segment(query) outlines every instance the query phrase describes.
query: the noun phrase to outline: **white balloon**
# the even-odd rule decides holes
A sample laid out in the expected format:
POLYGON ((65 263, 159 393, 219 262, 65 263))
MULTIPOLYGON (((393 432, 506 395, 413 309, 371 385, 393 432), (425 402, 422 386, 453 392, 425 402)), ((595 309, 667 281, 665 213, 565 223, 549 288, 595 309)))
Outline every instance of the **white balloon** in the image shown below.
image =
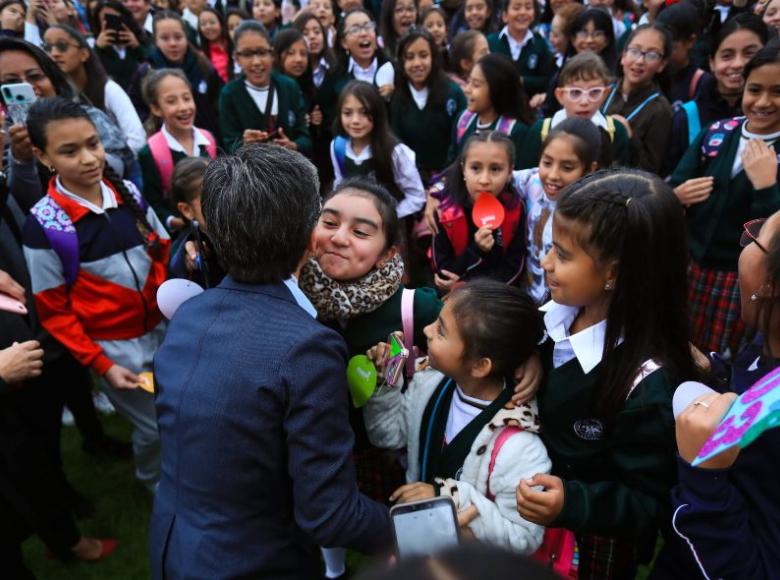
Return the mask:
POLYGON ((678 386, 673 397, 673 414, 676 419, 680 413, 692 403, 694 399, 708 393, 715 393, 717 392, 700 382, 692 381, 686 381, 678 386))
POLYGON ((198 295, 204 291, 202 287, 196 283, 189 280, 176 278, 168 280, 159 287, 157 293, 157 301, 159 309, 166 318, 170 320, 182 303, 193 297, 198 295))

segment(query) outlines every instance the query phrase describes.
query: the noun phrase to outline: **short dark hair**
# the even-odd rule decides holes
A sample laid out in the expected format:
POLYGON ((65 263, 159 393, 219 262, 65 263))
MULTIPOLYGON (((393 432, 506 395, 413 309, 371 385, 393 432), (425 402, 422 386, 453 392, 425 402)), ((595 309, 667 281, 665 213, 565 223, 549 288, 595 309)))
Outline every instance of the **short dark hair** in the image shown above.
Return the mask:
POLYGON ((324 198, 326 202, 339 194, 347 192, 349 194, 364 197, 373 201, 375 207, 382 218, 383 232, 386 238, 384 251, 397 244, 399 240, 399 220, 397 216, 397 203, 395 199, 385 187, 373 179, 364 177, 353 177, 341 181, 335 189, 324 198))
POLYGON ((493 53, 483 56, 474 66, 480 66, 489 88, 491 102, 496 113, 502 116, 510 117, 529 125, 533 123, 534 117, 528 104, 528 99, 524 90, 520 73, 508 56, 498 53, 493 53))
POLYGON ((202 198, 202 208, 212 242, 225 270, 237 281, 255 284, 280 282, 290 277, 301 261, 320 212, 321 205, 317 171, 311 163, 300 154, 278 146, 253 144, 241 147, 235 154, 218 158, 210 164, 205 173, 202 198))
POLYGON ((243 21, 234 29, 233 36, 233 46, 235 50, 241 37, 246 34, 253 33, 258 34, 266 40, 270 46, 271 40, 267 30, 261 22, 249 19, 243 21))
POLYGON ((483 278, 474 280, 453 290, 448 299, 464 345, 464 358, 467 362, 489 357, 493 364, 492 377, 507 377, 530 357, 543 335, 543 319, 538 307, 525 291, 495 280, 483 278))
POLYGON ((195 187, 203 182, 204 176, 210 160, 202 157, 187 157, 176 163, 171 180, 171 198, 174 206, 180 202, 191 204, 198 196, 201 192, 201 188, 195 187))
POLYGON ((609 84, 613 81, 613 76, 600 56, 592 52, 585 52, 577 54, 566 60, 558 78, 557 87, 563 87, 577 81, 589 81, 599 79, 604 80, 605 84, 609 84))

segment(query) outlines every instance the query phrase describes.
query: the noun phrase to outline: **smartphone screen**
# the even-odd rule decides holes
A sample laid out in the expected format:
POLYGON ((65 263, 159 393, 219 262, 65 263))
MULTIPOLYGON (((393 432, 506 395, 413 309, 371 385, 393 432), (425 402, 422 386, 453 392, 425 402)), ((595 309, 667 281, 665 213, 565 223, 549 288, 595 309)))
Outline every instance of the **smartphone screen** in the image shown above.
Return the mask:
POLYGON ((394 506, 391 510, 391 514, 398 555, 402 558, 414 555, 431 555, 449 547, 457 545, 459 540, 456 516, 452 499, 445 497, 394 506))
POLYGON ((121 16, 114 14, 105 14, 106 28, 119 32, 123 30, 123 19, 121 16))

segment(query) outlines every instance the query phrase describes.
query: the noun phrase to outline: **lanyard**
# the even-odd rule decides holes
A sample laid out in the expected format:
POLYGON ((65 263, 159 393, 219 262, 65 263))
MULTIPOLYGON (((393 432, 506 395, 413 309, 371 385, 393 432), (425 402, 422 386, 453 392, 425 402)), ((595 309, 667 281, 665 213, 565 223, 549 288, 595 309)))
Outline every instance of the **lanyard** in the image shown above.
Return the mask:
POLYGON ((423 456, 421 468, 421 474, 420 481, 427 482, 427 470, 428 456, 433 427, 433 424, 437 415, 438 409, 442 399, 447 391, 453 379, 450 378, 440 392, 435 403, 430 417, 429 418, 425 442, 425 447, 423 451, 423 456))
MULTIPOLYGON (((630 122, 645 106, 660 96, 660 92, 654 92, 649 96, 639 105, 635 108, 626 116, 626 120, 630 122)), ((612 90, 607 100, 602 108, 602 113, 606 114, 613 99, 617 91, 617 85, 615 85, 612 90)))

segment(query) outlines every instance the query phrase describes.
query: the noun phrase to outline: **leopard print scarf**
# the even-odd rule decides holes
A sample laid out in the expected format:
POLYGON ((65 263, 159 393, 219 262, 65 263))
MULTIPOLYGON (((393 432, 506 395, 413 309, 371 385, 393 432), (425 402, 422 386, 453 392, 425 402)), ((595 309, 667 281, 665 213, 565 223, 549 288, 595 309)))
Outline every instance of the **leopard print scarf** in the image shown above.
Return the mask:
POLYGON ((299 286, 316 308, 320 320, 335 320, 343 322, 350 318, 376 310, 398 291, 401 285, 404 268, 402 258, 397 254, 380 268, 373 270, 361 278, 353 282, 340 282, 332 279, 325 274, 316 260, 312 257, 303 268, 299 278, 299 286))

